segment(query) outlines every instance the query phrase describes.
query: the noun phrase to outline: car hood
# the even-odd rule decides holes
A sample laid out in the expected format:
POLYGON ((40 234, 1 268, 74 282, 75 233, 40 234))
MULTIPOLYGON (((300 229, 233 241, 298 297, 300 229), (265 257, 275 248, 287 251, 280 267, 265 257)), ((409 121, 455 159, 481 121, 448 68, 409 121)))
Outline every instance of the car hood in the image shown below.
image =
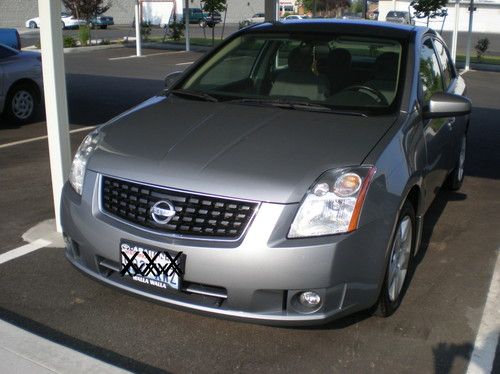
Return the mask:
POLYGON ((229 103, 217 103, 196 101, 172 97, 155 97, 109 122, 101 128, 102 141, 87 164, 90 170, 120 178, 189 191, 235 198, 280 203, 295 203, 300 201, 311 184, 325 171, 334 168, 360 164, 383 135, 395 121, 395 115, 370 117, 303 111, 229 103))

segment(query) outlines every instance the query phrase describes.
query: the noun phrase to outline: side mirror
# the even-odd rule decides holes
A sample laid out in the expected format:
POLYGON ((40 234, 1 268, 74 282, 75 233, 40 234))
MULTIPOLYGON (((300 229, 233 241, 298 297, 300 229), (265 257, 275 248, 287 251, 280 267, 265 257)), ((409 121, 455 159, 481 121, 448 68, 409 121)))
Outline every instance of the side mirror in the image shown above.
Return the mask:
POLYGON ((465 97, 458 95, 446 93, 436 93, 431 96, 428 106, 424 109, 423 116, 425 119, 438 118, 462 116, 470 114, 472 107, 470 100, 465 97))
POLYGON ((169 89, 176 83, 183 73, 184 72, 178 71, 170 73, 165 77, 165 89, 169 89))

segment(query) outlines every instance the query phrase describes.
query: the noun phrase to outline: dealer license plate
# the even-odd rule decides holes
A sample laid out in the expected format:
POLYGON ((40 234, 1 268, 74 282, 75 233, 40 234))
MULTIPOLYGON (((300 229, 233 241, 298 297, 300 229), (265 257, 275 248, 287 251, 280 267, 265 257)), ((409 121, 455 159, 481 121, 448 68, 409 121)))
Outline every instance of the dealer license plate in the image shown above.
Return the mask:
POLYGON ((185 255, 180 252, 171 252, 137 243, 122 240, 120 244, 120 253, 122 270, 121 271, 122 276, 130 276, 136 281, 153 286, 166 289, 171 288, 177 290, 181 289, 182 276, 184 271, 185 259, 185 255))

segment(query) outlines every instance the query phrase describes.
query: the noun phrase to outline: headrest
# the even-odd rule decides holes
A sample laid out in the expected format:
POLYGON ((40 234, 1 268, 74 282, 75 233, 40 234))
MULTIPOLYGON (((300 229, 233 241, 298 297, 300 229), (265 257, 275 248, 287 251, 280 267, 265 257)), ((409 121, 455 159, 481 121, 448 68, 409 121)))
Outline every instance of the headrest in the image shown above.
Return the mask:
POLYGON ((336 48, 331 51, 329 55, 329 69, 332 71, 343 71, 341 72, 349 71, 351 67, 351 62, 352 58, 351 54, 347 49, 341 48, 336 48))
POLYGON ((289 53, 288 60, 288 66, 291 71, 298 72, 303 72, 310 71, 313 60, 312 52, 312 48, 306 46, 302 46, 294 49, 289 53))
POLYGON ((399 56, 397 53, 391 52, 385 52, 378 56, 375 62, 375 66, 374 70, 376 79, 391 80, 397 80, 397 75, 399 56))

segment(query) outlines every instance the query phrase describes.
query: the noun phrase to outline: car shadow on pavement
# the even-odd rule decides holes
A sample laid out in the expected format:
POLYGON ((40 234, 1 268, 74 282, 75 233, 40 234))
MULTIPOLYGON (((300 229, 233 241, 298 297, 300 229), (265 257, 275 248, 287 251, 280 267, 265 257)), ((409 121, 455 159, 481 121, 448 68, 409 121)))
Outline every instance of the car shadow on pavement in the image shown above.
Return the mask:
POLYGON ((140 373, 169 373, 166 371, 117 353, 99 346, 94 345, 63 333, 43 324, 0 307, 0 319, 25 330, 38 336, 79 352, 86 355, 93 357, 109 364, 130 371, 140 373))

